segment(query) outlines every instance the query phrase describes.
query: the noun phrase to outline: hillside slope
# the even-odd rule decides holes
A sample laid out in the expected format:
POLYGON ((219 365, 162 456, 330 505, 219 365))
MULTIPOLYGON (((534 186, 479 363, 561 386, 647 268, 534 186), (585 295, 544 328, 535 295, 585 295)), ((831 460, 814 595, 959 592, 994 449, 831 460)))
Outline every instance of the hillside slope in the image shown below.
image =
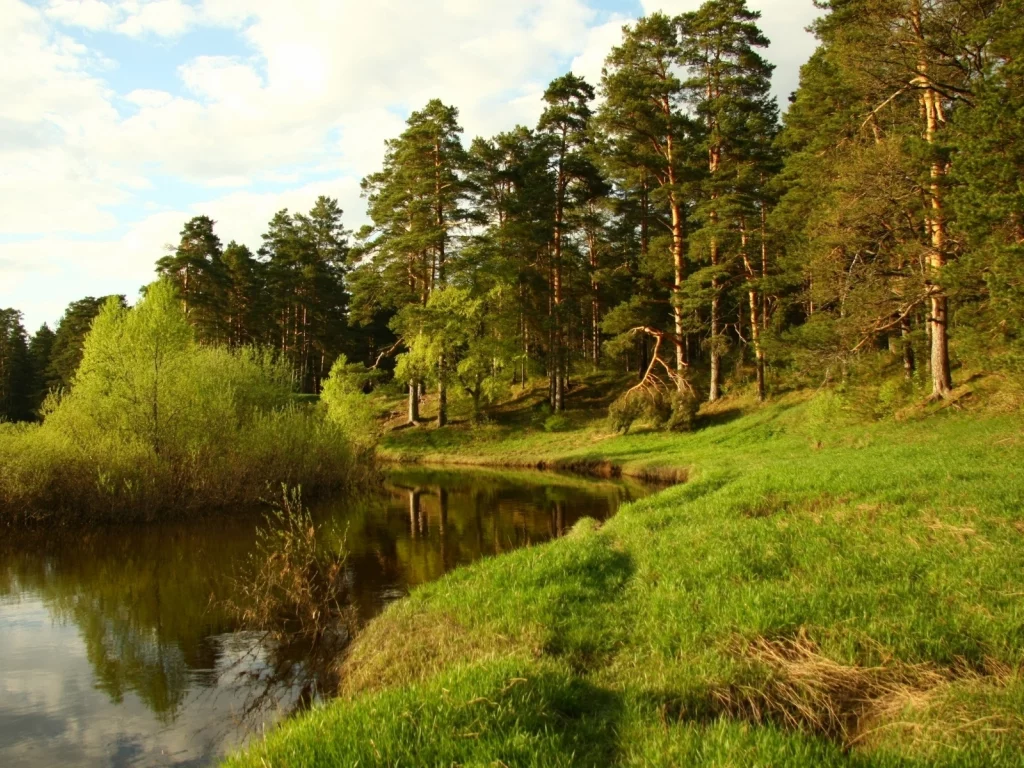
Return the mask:
POLYGON ((406 431, 390 437, 384 449, 392 456, 565 462, 605 460, 631 471, 685 468, 690 481, 628 506, 602 527, 584 520, 566 539, 483 561, 415 591, 365 628, 344 663, 345 696, 285 724, 249 751, 228 761, 231 766, 410 765, 1019 766, 1024 745, 1024 603, 1020 580, 1024 562, 1024 425, 1019 416, 945 412, 906 422, 851 423, 824 397, 721 414, 696 434, 605 436, 598 422, 582 419, 565 432, 487 427, 481 430, 406 431))

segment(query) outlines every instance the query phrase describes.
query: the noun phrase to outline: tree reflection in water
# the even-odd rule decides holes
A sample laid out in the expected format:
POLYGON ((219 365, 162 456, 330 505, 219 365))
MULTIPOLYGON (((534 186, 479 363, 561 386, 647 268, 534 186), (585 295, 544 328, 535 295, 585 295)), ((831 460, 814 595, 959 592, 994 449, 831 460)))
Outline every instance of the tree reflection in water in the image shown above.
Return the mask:
MULTIPOLYGON (((415 468, 390 472, 380 493, 322 504, 312 510, 324 548, 338 548, 343 530, 348 552, 342 571, 348 619, 315 642, 247 631, 225 604, 247 600, 236 579, 256 546, 260 513, 150 526, 27 536, 3 535, 0 550, 0 622, 10 600, 38 599, 56 623, 76 628, 93 674, 93 686, 119 707, 133 693, 153 715, 153 733, 183 726, 182 711, 201 695, 212 698, 203 705, 217 712, 214 725, 226 730, 257 727, 337 689, 337 660, 355 624, 368 619, 409 589, 474 560, 565 534, 583 515, 605 519, 620 503, 647 494, 647 486, 533 472, 441 471, 415 468)), ((39 655, 29 660, 42 672, 52 665, 40 628, 39 655)), ((64 695, 46 716, 71 718, 72 699, 64 695)), ((0 728, 0 764, 4 763, 4 748, 15 739, 0 728)), ((6 704, 0 700, 0 725, 6 704)))

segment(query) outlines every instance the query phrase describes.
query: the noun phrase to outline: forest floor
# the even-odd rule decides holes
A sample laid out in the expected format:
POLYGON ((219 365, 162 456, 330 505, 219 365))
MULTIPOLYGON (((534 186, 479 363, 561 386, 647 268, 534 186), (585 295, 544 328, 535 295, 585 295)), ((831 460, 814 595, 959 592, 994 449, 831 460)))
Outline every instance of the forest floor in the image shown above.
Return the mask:
POLYGON ((1018 408, 971 408, 978 399, 965 387, 956 407, 919 406, 896 418, 870 419, 828 396, 789 395, 761 407, 738 398, 706 413, 696 433, 610 435, 596 407, 609 396, 597 381, 590 404, 553 423, 526 393, 482 426, 400 429, 387 434, 381 452, 389 460, 531 466, 571 466, 641 475, 664 473, 687 481, 627 506, 603 526, 584 519, 565 539, 484 560, 416 590, 366 627, 343 662, 344 696, 285 724, 228 764, 235 766, 402 765, 575 766, 1021 766, 1024 745, 1024 424, 1018 408))

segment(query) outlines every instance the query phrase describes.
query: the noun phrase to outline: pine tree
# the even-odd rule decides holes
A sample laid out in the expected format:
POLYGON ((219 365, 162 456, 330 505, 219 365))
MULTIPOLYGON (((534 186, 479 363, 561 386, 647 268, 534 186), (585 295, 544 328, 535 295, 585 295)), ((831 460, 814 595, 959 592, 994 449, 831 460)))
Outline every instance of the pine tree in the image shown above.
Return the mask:
POLYGON ((22 323, 22 316, 19 311, 12 309, 0 309, 0 421, 23 421, 32 419, 33 373, 27 338, 22 323))
POLYGON ((250 249, 232 240, 225 249, 222 257, 227 285, 224 310, 227 329, 227 343, 232 347, 265 341, 269 332, 266 321, 267 306, 263 295, 265 278, 263 265, 258 262, 250 249))
POLYGON ((979 81, 979 68, 986 60, 985 20, 1001 0, 964 4, 954 0, 881 2, 877 0, 846 0, 826 4, 830 12, 816 23, 816 31, 845 76, 871 97, 872 104, 863 121, 879 142, 901 134, 906 152, 916 166, 914 175, 921 189, 927 246, 923 284, 928 307, 927 328, 930 339, 929 356, 933 398, 948 398, 952 388, 949 347, 950 318, 946 265, 959 254, 958 244, 950 238, 952 210, 948 204, 949 175, 955 161, 949 150, 949 126, 958 111, 972 108, 974 88, 979 81), (886 117, 896 111, 902 118, 886 126, 886 117), (904 109, 908 101, 915 109, 904 109))
POLYGON ((309 214, 291 214, 286 210, 279 211, 269 222, 259 254, 261 260, 259 271, 271 298, 269 313, 274 319, 269 341, 291 364, 303 392, 316 393, 346 341, 348 295, 345 281, 349 256, 349 233, 342 224, 342 211, 334 199, 320 196, 309 214))
POLYGON ((656 337, 659 348, 665 340, 674 348, 675 372, 681 386, 686 366, 684 313, 678 294, 685 276, 686 256, 687 182, 692 172, 687 163, 692 155, 693 126, 684 109, 682 83, 677 74, 681 51, 675 22, 664 14, 655 13, 624 29, 624 42, 610 53, 603 73, 602 92, 605 100, 600 113, 600 128, 606 135, 617 164, 632 167, 632 176, 642 178, 648 183, 652 200, 667 209, 666 225, 671 238, 669 246, 671 269, 671 330, 662 330, 661 324, 636 326, 636 330, 656 337))
POLYGON ((1020 184, 1024 174, 1024 62, 1020 54, 1024 47, 1024 29, 1020 22, 1024 12, 1022 0, 1009 0, 985 22, 978 38, 990 40, 972 109, 961 111, 954 120, 956 159, 951 176, 954 184, 951 194, 958 236, 965 238, 965 254, 953 277, 957 299, 964 307, 957 314, 964 333, 972 335, 972 351, 981 358, 1016 371, 1024 370, 1024 187, 1020 184))
POLYGON ((157 263, 157 275, 169 277, 180 295, 187 318, 194 328, 201 343, 218 343, 226 340, 228 335, 227 320, 223 311, 227 289, 227 277, 223 262, 223 252, 220 239, 214 232, 215 223, 209 216, 197 216, 187 221, 181 232, 181 239, 174 253, 160 259, 157 263))
MULTIPOLYGON (((750 279, 755 277, 749 252, 751 223, 757 214, 753 186, 760 175, 751 168, 773 136, 777 110, 769 92, 773 67, 756 51, 769 45, 757 25, 761 13, 749 10, 743 0, 709 0, 697 10, 679 17, 681 45, 680 60, 687 70, 683 87, 687 101, 701 125, 699 151, 707 157, 707 170, 700 183, 700 204, 696 212, 708 252, 709 269, 701 274, 710 286, 710 371, 709 402, 718 400, 722 386, 721 360, 727 344, 723 331, 723 290, 741 261, 750 279)), ((750 293, 753 333, 757 334, 756 294, 750 293)), ((758 348, 759 389, 763 392, 763 357, 758 348)))
POLYGON ((28 349, 30 361, 32 378, 31 391, 31 402, 30 406, 33 413, 38 413, 48 393, 48 382, 47 373, 50 365, 55 335, 47 324, 43 324, 30 339, 28 349))
MULTIPOLYGON (((352 286, 363 294, 353 298, 364 316, 381 308, 396 310, 415 301, 425 306, 432 291, 444 285, 458 250, 457 234, 474 216, 468 205, 472 189, 466 177, 468 158, 460 139, 462 130, 458 123, 458 110, 434 99, 424 109, 411 115, 401 136, 387 142, 383 169, 362 181, 373 227, 363 234, 364 244, 362 252, 368 256, 352 286)), ((442 373, 438 378, 438 425, 443 426, 447 420, 445 377, 442 373)), ((409 422, 418 421, 418 389, 422 382, 409 381, 409 422)), ((443 370, 447 363, 442 355, 433 363, 443 370)))
POLYGON ((550 281, 548 258, 554 230, 554 177, 550 168, 549 145, 545 138, 521 126, 491 139, 475 139, 470 151, 470 180, 477 194, 477 214, 485 230, 464 253, 460 273, 462 281, 474 284, 476 295, 499 289, 512 294, 516 300, 502 304, 512 315, 508 320, 520 351, 517 361, 519 372, 513 377, 525 386, 529 373, 528 359, 546 348, 550 340, 547 323, 550 281))
POLYGON ((570 230, 574 208, 581 204, 580 198, 587 195, 577 187, 593 188, 593 180, 599 174, 583 150, 588 143, 591 114, 590 103, 595 97, 594 89, 582 78, 569 73, 552 81, 544 93, 545 109, 538 122, 538 132, 546 138, 555 188, 554 195, 554 227, 549 268, 550 298, 549 315, 551 326, 549 374, 551 406, 556 413, 564 410, 568 369, 568 355, 566 333, 567 242, 573 234, 570 230))

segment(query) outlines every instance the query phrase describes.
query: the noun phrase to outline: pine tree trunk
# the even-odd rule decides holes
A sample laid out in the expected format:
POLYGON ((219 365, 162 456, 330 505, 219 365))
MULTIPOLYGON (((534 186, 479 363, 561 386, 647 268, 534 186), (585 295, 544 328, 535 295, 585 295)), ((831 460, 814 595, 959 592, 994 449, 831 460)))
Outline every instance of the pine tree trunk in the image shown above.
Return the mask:
MULTIPOLYGON (((759 312, 760 302, 758 292, 751 286, 748 291, 749 305, 749 316, 751 335, 751 342, 754 349, 758 402, 764 402, 766 398, 765 369, 765 357, 761 342, 761 329, 759 319, 759 312)), ((748 282, 752 282, 757 276, 755 272, 747 250, 748 238, 745 221, 741 220, 741 249, 748 282)))
POLYGON ((445 367, 446 361, 443 354, 439 362, 438 406, 436 423, 438 427, 444 427, 447 423, 448 419, 447 410, 447 390, 445 382, 445 367))
POLYGON ((565 340, 563 324, 565 319, 563 315, 563 284, 562 263, 564 206, 567 184, 567 178, 564 167, 566 151, 566 133, 563 128, 559 153, 556 183, 553 268, 553 289, 554 303, 553 314, 554 322, 553 351, 554 373, 553 410, 557 413, 564 411, 565 380, 564 351, 565 340))
MULTIPOLYGON (((948 346, 948 300, 939 284, 945 262, 946 228, 943 200, 942 180, 944 170, 938 158, 933 158, 930 167, 930 213, 928 219, 931 248, 928 257, 928 271, 926 283, 930 301, 930 309, 932 398, 946 399, 951 395, 952 387, 948 346)), ((925 141, 930 145, 934 145, 940 124, 945 122, 939 95, 932 86, 929 78, 927 61, 923 59, 917 64, 918 84, 921 88, 921 102, 925 120, 925 141)), ((922 49, 924 44, 920 12, 918 7, 914 12, 914 23, 922 49)))
POLYGON ((594 233, 590 232, 588 236, 591 276, 591 315, 590 320, 592 340, 591 357, 592 362, 596 368, 600 361, 600 324, 599 287, 596 276, 598 267, 596 241, 594 233))
MULTIPOLYGON (((710 332, 711 336, 710 369, 709 402, 714 402, 719 399, 721 392, 721 358, 719 350, 720 320, 720 307, 721 301, 716 277, 712 279, 712 295, 710 309, 710 332)), ((717 266, 719 261, 718 242, 716 237, 712 237, 710 248, 712 265, 717 266)), ((715 215, 712 213, 712 226, 715 226, 715 215)))
POLYGON ((910 337, 911 330, 909 319, 905 316, 901 322, 901 336, 903 351, 903 364, 905 373, 905 377, 908 381, 912 380, 915 370, 915 360, 913 346, 910 337))
MULTIPOLYGON (((721 302, 719 286, 717 277, 712 277, 712 294, 710 310, 710 331, 711 335, 710 368, 709 402, 715 402, 720 398, 721 390, 721 357, 719 348, 721 302)), ((710 256, 712 266, 719 266, 719 245, 717 234, 712 234, 710 244, 710 256)), ((717 212, 712 210, 710 214, 710 220, 712 231, 717 225, 718 219, 717 212)), ((713 171, 718 163, 712 163, 713 171)))
POLYGON ((684 227, 682 207, 673 191, 670 196, 672 243, 673 269, 674 284, 673 289, 672 306, 675 341, 675 356, 676 370, 679 375, 678 384, 681 391, 683 387, 683 373, 686 367, 683 345, 685 331, 683 317, 683 311, 678 300, 684 277, 685 264, 684 259, 684 227))
MULTIPOLYGON (((761 274, 762 278, 766 278, 769 274, 768 267, 768 241, 767 210, 764 200, 760 204, 760 226, 761 248, 761 274)), ((761 294, 761 325, 764 330, 768 330, 769 311, 768 294, 766 290, 762 289, 761 294)), ((762 176, 762 184, 764 179, 762 176)))
POLYGON ((419 418, 419 409, 418 386, 415 382, 410 382, 408 390, 408 424, 413 425, 418 424, 419 418))

